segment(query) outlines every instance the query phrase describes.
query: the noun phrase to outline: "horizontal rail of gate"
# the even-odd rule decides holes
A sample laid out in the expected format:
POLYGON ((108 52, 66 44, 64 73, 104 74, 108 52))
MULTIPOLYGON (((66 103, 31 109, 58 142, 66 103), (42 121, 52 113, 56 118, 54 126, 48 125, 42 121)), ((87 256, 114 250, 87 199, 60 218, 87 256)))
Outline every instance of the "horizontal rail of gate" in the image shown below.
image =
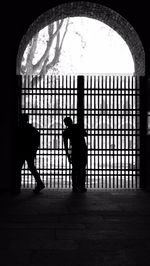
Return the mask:
MULTIPOLYGON (((140 94, 138 77, 130 76, 105 76, 95 75, 97 76, 84 75, 84 126, 88 134, 87 141, 88 150, 87 177, 86 182, 88 188, 115 189, 139 189, 140 179, 140 94)), ((29 122, 39 130, 41 137, 40 146, 37 153, 35 164, 38 171, 47 188, 71 188, 71 167, 66 156, 63 143, 62 133, 65 128, 63 121, 66 116, 70 116, 75 124, 77 121, 78 89, 78 76, 44 76, 39 78, 31 76, 22 76, 21 101, 21 112, 29 114, 29 122)), ((31 188, 35 186, 35 182, 29 171, 26 162, 22 170, 22 188, 31 188)))

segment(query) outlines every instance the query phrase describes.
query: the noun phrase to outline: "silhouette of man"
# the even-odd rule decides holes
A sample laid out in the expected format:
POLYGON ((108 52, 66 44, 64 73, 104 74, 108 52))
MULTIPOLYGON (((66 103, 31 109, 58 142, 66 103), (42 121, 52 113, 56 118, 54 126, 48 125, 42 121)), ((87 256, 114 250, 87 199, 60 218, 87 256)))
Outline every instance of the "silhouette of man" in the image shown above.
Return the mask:
POLYGON ((63 139, 67 157, 69 161, 72 165, 72 182, 73 192, 86 192, 87 190, 85 187, 85 180, 86 172, 85 168, 87 163, 87 146, 85 142, 85 136, 87 136, 87 134, 85 130, 80 128, 78 124, 73 124, 73 123, 70 117, 65 117, 64 122, 67 128, 63 131, 63 139), (70 140, 70 147, 68 147, 68 140, 70 140))
POLYGON ((20 123, 18 131, 18 166, 19 172, 21 175, 21 170, 23 165, 25 161, 26 160, 28 164, 28 167, 34 177, 37 184, 37 185, 33 191, 33 192, 37 193, 43 189, 45 188, 44 184, 41 179, 39 174, 35 167, 34 162, 36 155, 36 153, 40 144, 40 134, 36 128, 31 124, 28 123, 28 115, 26 114, 22 114, 20 119, 20 123))

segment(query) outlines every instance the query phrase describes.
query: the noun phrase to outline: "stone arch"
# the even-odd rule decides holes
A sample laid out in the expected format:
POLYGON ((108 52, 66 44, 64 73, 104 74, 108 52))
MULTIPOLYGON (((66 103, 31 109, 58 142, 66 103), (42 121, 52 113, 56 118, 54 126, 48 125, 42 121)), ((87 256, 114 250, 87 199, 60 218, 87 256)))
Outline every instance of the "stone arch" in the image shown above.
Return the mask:
POLYGON ((29 42, 34 35, 40 30, 49 24, 57 20, 62 19, 69 17, 74 17, 81 16, 96 19, 106 24, 116 31, 124 40, 127 44, 131 52, 134 61, 135 67, 135 75, 145 75, 145 54, 143 46, 141 41, 137 33, 130 23, 123 17, 115 11, 105 6, 101 5, 97 3, 80 1, 78 2, 71 2, 62 4, 52 8, 44 13, 35 20, 30 26, 26 33, 23 37, 20 44, 17 57, 17 66, 16 73, 19 74, 20 66, 23 54, 29 42))

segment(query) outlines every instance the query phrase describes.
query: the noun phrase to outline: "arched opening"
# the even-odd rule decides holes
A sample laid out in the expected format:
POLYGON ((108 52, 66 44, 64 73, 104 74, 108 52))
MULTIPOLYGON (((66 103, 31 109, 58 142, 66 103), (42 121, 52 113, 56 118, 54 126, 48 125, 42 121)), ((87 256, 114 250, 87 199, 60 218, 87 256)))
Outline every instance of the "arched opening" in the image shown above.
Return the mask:
MULTIPOLYGON (((129 77, 117 77, 117 80, 111 74, 111 77, 86 77, 87 81, 84 88, 86 94, 84 103, 86 111, 84 122, 89 135, 93 132, 89 139, 90 146, 89 165, 89 170, 88 174, 90 178, 89 187, 93 187, 110 188, 135 188, 139 187, 139 155, 137 148, 139 152, 139 96, 137 93, 137 80, 129 77), (136 147, 130 143, 136 141, 136 147), (98 144, 98 150, 94 151, 98 144), (109 92, 105 91, 109 88, 109 92), (102 154, 99 150, 103 150, 102 154), (91 94, 88 93, 91 89, 91 94), (88 107, 87 103, 90 103, 88 107)), ((76 123, 78 116, 77 104, 79 95, 76 77, 63 79, 51 78, 39 80, 35 80, 33 85, 32 78, 24 79, 23 88, 23 98, 22 111, 30 114, 31 122, 41 130, 43 150, 39 155, 40 169, 40 174, 53 177, 54 187, 70 187, 70 169, 68 163, 64 158, 62 139, 61 137, 63 129, 62 121, 64 116, 71 115, 76 123), (50 144, 49 151, 51 151, 44 161, 45 154, 45 148, 46 150, 49 142, 50 144), (60 89, 64 87, 66 91, 60 97, 60 89), (50 110, 52 114, 49 122, 48 113, 44 110, 50 110), (47 125, 55 125, 55 128, 49 127, 47 125), (58 151, 58 147, 60 148, 61 156, 58 151), (51 102, 51 106, 48 106, 48 102, 51 102), (64 115, 58 115, 62 111, 64 115)), ((39 31, 50 23, 51 26, 54 21, 59 26, 60 20, 69 17, 93 18, 108 25, 118 33, 123 39, 130 54, 132 68, 131 72, 126 70, 120 71, 134 75, 144 75, 145 71, 145 66, 144 51, 138 35, 129 23, 117 13, 105 7, 100 5, 82 2, 65 4, 51 10, 39 17, 37 21, 32 24, 27 33, 22 40, 19 50, 17 60, 17 74, 20 74, 20 69, 27 64, 21 66, 23 57, 27 46, 29 42, 33 42, 39 31), (70 4, 72 8, 69 10, 70 4)), ((37 76, 40 72, 34 73, 30 73, 30 66, 28 74, 37 76)), ((24 173, 28 180, 28 173, 26 167, 24 173)), ((47 62, 45 66, 43 61, 44 68, 52 62, 47 62)), ((83 74, 83 70, 77 70, 76 75, 78 71, 83 74)), ((48 184, 51 187, 52 178, 48 184)), ((118 72, 109 70, 110 73, 118 72)), ((58 44, 56 40, 55 47, 58 44)), ((107 71, 99 71, 100 72, 109 72, 107 71)), ((56 71, 60 71, 59 67, 56 71)), ((94 73, 98 71, 90 71, 94 73)))
POLYGON ((41 30, 35 35, 27 46, 23 55, 21 65, 20 74, 25 75, 54 75, 83 74, 93 73, 114 74, 124 74, 128 75, 135 74, 135 68, 132 55, 128 46, 119 34, 110 27, 104 23, 94 19, 83 17, 70 17, 65 19, 57 21, 47 26, 41 30))
POLYGON ((36 33, 37 33, 42 29, 55 21, 67 18, 68 17, 85 17, 90 18, 101 21, 110 27, 120 35, 126 43, 129 48, 133 58, 135 66, 135 75, 145 75, 145 54, 143 46, 139 37, 137 33, 130 23, 123 17, 119 14, 113 10, 109 8, 96 3, 86 2, 79 1, 79 2, 66 3, 53 8, 44 13, 39 17, 33 23, 29 28, 27 32, 23 37, 20 44, 18 53, 17 58, 17 68, 16 70, 17 74, 20 74, 20 68, 23 55, 26 48, 28 44, 36 33))

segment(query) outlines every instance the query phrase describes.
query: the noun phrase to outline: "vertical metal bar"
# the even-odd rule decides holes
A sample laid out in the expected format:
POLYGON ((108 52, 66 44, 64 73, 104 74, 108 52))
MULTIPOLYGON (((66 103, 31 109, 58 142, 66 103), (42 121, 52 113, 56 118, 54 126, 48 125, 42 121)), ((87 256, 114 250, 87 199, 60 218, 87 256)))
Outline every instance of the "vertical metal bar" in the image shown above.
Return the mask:
POLYGON ((107 88, 108 90, 107 83, 107 76, 105 76, 105 95, 104 93, 105 97, 105 172, 106 178, 105 176, 106 180, 106 188, 109 188, 109 179, 108 179, 109 177, 107 173, 108 171, 106 170, 108 170, 107 155, 108 150, 107 149, 107 133, 106 135, 107 129, 107 88))
MULTIPOLYGON (((33 85, 33 76, 30 76, 30 88, 28 92, 28 111, 27 111, 29 114, 29 122, 30 120, 33 125, 33 117, 32 113, 33 114, 34 107, 33 94, 34 96, 33 85)), ((34 183, 35 181, 33 178, 33 177, 29 171, 29 168, 28 171, 28 185, 29 189, 31 187, 32 189, 33 185, 33 181, 34 183)))
POLYGON ((54 162, 54 156, 53 141, 53 130, 54 132, 53 118, 55 110, 54 109, 54 104, 53 106, 55 99, 54 100, 55 89, 53 83, 53 76, 51 76, 51 93, 52 91, 51 98, 51 117, 50 121, 51 129, 51 150, 52 154, 51 159, 52 175, 51 181, 50 185, 54 188, 54 179, 55 175, 54 162))
MULTIPOLYGON (((110 85, 111 88, 110 93, 110 126, 111 127, 111 120, 112 120, 111 117, 113 118, 113 130, 111 130, 111 128, 110 128, 111 131, 111 137, 109 138, 113 139, 113 147, 111 156, 112 158, 112 163, 113 167, 110 169, 112 169, 112 173, 111 176, 112 174, 113 184, 113 188, 115 188, 115 184, 114 171, 115 171, 114 166, 114 156, 115 150, 114 152, 115 146, 115 123, 114 125, 115 120, 116 120, 114 116, 111 112, 112 109, 111 110, 111 94, 112 96, 111 92, 113 92, 113 101, 112 105, 113 104, 112 108, 115 108, 114 107, 114 98, 115 82, 115 78, 116 77, 112 76, 112 83, 110 85), (113 137, 112 135, 113 132, 113 137)), ((117 111, 116 102, 115 104, 116 109, 117 111)))
MULTIPOLYGON (((29 88, 28 90, 29 86, 29 76, 26 76, 26 89, 24 91, 24 108, 23 113, 25 113, 25 109, 26 111, 28 107, 27 103, 28 103, 27 99, 27 95, 29 88)), ((26 169, 25 165, 27 164, 24 164, 22 170, 23 175, 24 173, 24 177, 26 181, 26 187, 28 187, 28 178, 26 169)))
POLYGON ((60 182, 60 186, 62 189, 62 184, 63 168, 63 160, 64 156, 63 143, 63 139, 62 135, 63 129, 64 110, 63 97, 64 99, 63 95, 63 91, 62 80, 62 76, 60 76, 60 84, 61 98, 60 97, 61 103, 61 122, 60 120, 61 126, 61 130, 60 145, 61 160, 60 164, 61 162, 61 171, 60 182))
MULTIPOLYGON (((68 113, 70 112, 69 99, 68 84, 68 80, 67 76, 65 76, 65 80, 66 92, 66 96, 67 100, 66 98, 67 105, 66 107, 67 109, 67 116, 71 114, 68 113)), ((66 187, 66 178, 67 176, 68 178, 69 171, 67 161, 66 162, 66 177, 64 175, 64 187, 66 187)))
POLYGON ((108 161, 109 177, 109 188, 112 188, 111 179, 112 181, 111 172, 111 146, 111 122, 110 117, 111 119, 110 112, 110 106, 111 100, 110 102, 111 88, 111 76, 108 76, 108 95, 107 93, 108 101, 108 108, 107 113, 108 117, 107 121, 108 121, 107 133, 108 149, 108 161))
POLYGON ((41 109, 43 116, 43 130, 44 128, 43 141, 44 145, 42 163, 42 179, 44 179, 44 171, 45 161, 45 157, 46 141, 46 135, 47 131, 46 133, 45 117, 45 100, 44 93, 44 89, 43 85, 44 87, 44 82, 43 75, 41 78, 43 82, 42 82, 43 84, 41 84, 42 90, 41 88, 42 96, 42 111, 41 109))
MULTIPOLYGON (((65 111, 66 96, 65 94, 64 96, 64 76, 62 76, 62 106, 63 110, 62 125, 62 131, 63 129, 64 122, 63 121, 66 110, 65 111)), ((62 160, 62 169, 61 184, 61 189, 63 186, 63 177, 65 170, 64 166, 66 161, 65 162, 66 158, 64 149, 63 138, 62 139, 62 155, 63 153, 62 160), (63 163, 64 161, 64 165, 63 163)))
POLYGON ((60 78, 59 76, 57 77, 58 79, 57 87, 58 91, 58 100, 57 104, 58 112, 57 110, 58 114, 58 120, 57 125, 58 123, 58 127, 57 131, 58 130, 56 142, 57 144, 56 148, 57 146, 57 152, 56 150, 58 161, 58 177, 57 184, 57 188, 60 188, 60 177, 61 173, 60 168, 60 160, 61 156, 60 149, 60 132, 61 134, 60 125, 60 107, 61 109, 60 104, 60 96, 61 98, 60 91, 60 78))
MULTIPOLYGON (((72 76, 69 76, 69 81, 70 95, 70 114, 72 118, 73 122, 74 120, 74 109, 73 104, 74 106, 73 102, 74 94, 73 96, 72 83, 72 76)), ((70 164, 69 167, 69 174, 67 178, 68 181, 66 182, 68 182, 67 185, 68 188, 71 188, 71 178, 70 180, 71 173, 70 175, 71 171, 71 167, 72 168, 70 164)))
MULTIPOLYGON (((66 77, 64 77, 64 85, 66 90, 65 94, 66 92, 66 114, 68 117, 68 95, 67 86, 66 77)), ((68 166, 67 156, 66 159, 66 164, 65 168, 66 172, 66 177, 68 175, 67 164, 68 166)), ((63 176, 63 184, 64 186, 64 182, 65 176, 63 176)))
MULTIPOLYGON (((24 113, 26 108, 27 108, 26 100, 26 96, 28 85, 28 76, 25 76, 26 80, 26 88, 24 90, 24 107, 22 111, 22 113, 24 113)), ((27 187, 27 178, 25 168, 25 163, 22 168, 22 173, 24 177, 26 185, 27 187)))
POLYGON ((143 162, 143 166, 142 166, 144 169, 143 175, 145 176, 144 185, 145 183, 144 187, 145 189, 147 185, 146 174, 146 147, 145 149, 146 143, 147 125, 147 114, 146 97, 148 101, 148 93, 146 85, 146 76, 145 78, 144 87, 144 91, 143 100, 144 108, 142 116, 144 116, 143 125, 144 126, 143 131, 144 144, 143 148, 144 156, 141 152, 141 143, 142 139, 141 132, 141 127, 142 127, 140 115, 141 115, 140 104, 140 90, 142 89, 140 83, 141 82, 138 76, 137 78, 137 95, 138 93, 137 99, 138 97, 137 104, 138 105, 137 112, 137 132, 138 138, 137 136, 138 152, 138 171, 137 169, 138 177, 138 189, 140 186, 140 178, 141 180, 140 173, 140 167, 142 160, 143 162), (146 91, 145 89, 146 87, 146 91), (141 139, 140 137, 141 135, 141 139))
MULTIPOLYGON (((129 125, 131 125, 130 116, 131 118, 130 107, 129 103, 130 101, 130 94, 131 90, 130 85, 130 76, 128 76, 127 78, 127 82, 128 86, 127 84, 128 91, 127 89, 128 94, 127 101, 127 107, 126 105, 128 112, 128 145, 127 143, 128 147, 128 164, 130 164, 131 163, 131 159, 132 157, 132 166, 133 164, 133 155, 131 158, 131 152, 130 145, 131 133, 133 129, 133 124, 132 122, 132 127, 129 125)), ((127 185, 128 190, 130 187, 130 172, 131 172, 129 168, 128 170, 127 185)), ((133 171, 132 169, 132 174, 133 172, 133 171)), ((133 169, 133 167, 131 168, 133 169)))
POLYGON ((120 94, 121 98, 121 104, 120 102, 121 106, 121 109, 120 107, 121 111, 121 115, 120 113, 121 117, 120 122, 121 135, 121 139, 120 143, 121 141, 120 145, 121 143, 120 147, 121 145, 120 156, 120 161, 121 167, 120 171, 121 169, 121 175, 120 186, 122 189, 122 182, 124 169, 123 171, 123 160, 122 162, 123 157, 122 159, 123 153, 123 128, 122 123, 123 113, 122 100, 123 96, 122 91, 123 87, 122 89, 122 77, 121 75, 120 84, 120 88, 121 96, 120 94))
POLYGON ((104 157, 103 159, 104 151, 104 138, 103 133, 104 135, 103 128, 103 123, 104 119, 103 121, 104 117, 103 118, 104 114, 104 105, 103 96, 104 98, 103 94, 104 90, 103 85, 104 81, 103 83, 103 76, 100 78, 102 78, 101 81, 101 91, 102 105, 102 132, 101 130, 102 134, 102 188, 105 188, 104 181, 105 180, 104 173, 104 157))
MULTIPOLYGON (((22 112, 22 110, 24 107, 24 98, 25 98, 24 94, 26 83, 26 76, 20 76, 21 80, 21 82, 20 91, 17 91, 18 95, 16 96, 21 98, 20 99, 19 101, 20 103, 18 105, 18 114, 17 127, 20 120, 20 116, 22 112), (19 95, 20 92, 20 96, 19 95)), ((21 187, 24 188, 25 188, 25 177, 23 172, 23 168, 21 171, 21 187)))
POLYGON ((132 112, 132 166, 133 164, 133 159, 136 158, 136 171, 133 171, 132 169, 132 184, 131 189, 136 188, 136 182, 138 170, 138 137, 138 119, 137 115, 138 101, 137 103, 138 99, 137 82, 137 77, 135 76, 136 77, 132 77, 132 96, 131 100, 132 112), (134 146, 134 141, 135 143, 135 149, 134 146), (134 122, 135 124, 135 129, 134 126, 134 122))
POLYGON ((77 98, 78 96, 77 107, 77 119, 78 123, 81 128, 84 128, 84 76, 78 76, 77 81, 77 85, 78 93, 77 98))
MULTIPOLYGON (((141 112, 141 110, 139 110, 139 99, 138 77, 134 77, 134 97, 132 98, 136 99, 133 101, 135 101, 133 110, 134 114, 134 119, 136 126, 134 132, 134 140, 136 144, 134 145, 136 146, 134 151, 132 152, 135 153, 136 161, 136 171, 134 173, 134 186, 137 187, 137 180, 139 177, 139 167, 141 162, 140 162, 139 158, 140 154, 140 149, 139 151, 140 145, 140 140, 141 142, 139 131, 139 121, 140 115, 139 111, 141 112)), ((143 126, 144 128, 144 123, 143 126)))
POLYGON ((115 160, 117 164, 116 172, 117 184, 117 188, 120 188, 120 159, 121 155, 120 157, 121 147, 121 131, 120 127, 121 115, 120 101, 121 95, 120 96, 121 91, 120 86, 120 81, 119 76, 117 76, 116 93, 117 109, 116 115, 117 117, 117 154, 115 158, 115 160))
POLYGON ((92 91, 91 87, 92 87, 91 77, 89 75, 89 84, 90 100, 90 107, 91 111, 90 118, 90 137, 91 149, 90 164, 90 170, 89 185, 91 189, 92 183, 92 176, 93 178, 92 174, 92 170, 93 156, 93 145, 92 130, 92 91))
POLYGON ((56 106, 56 102, 57 98, 56 97, 57 93, 56 88, 56 76, 53 76, 54 92, 54 111, 53 120, 54 128, 53 137, 53 141, 54 157, 54 188, 56 188, 56 180, 57 176, 56 171, 57 170, 56 163, 56 151, 55 146, 56 130, 56 119, 57 115, 56 106))
MULTIPOLYGON (((27 83, 24 88, 22 97, 23 97, 22 102, 23 110, 22 108, 21 113, 24 113, 24 111, 26 107, 26 91, 27 83)), ((24 189, 26 186, 26 180, 25 169, 24 164, 21 171, 21 183, 23 179, 24 181, 24 189)), ((25 78, 25 82, 27 82, 27 76, 23 77, 25 78)))
POLYGON ((100 133, 99 135, 100 131, 100 123, 101 119, 100 112, 100 88, 99 90, 100 86, 99 81, 99 75, 98 77, 98 82, 97 89, 98 105, 98 119, 97 128, 97 132, 98 136, 97 134, 98 140, 98 163, 97 161, 98 165, 98 182, 97 187, 100 188, 101 173, 100 168, 100 148, 101 150, 100 143, 100 133))
POLYGON ((45 181, 46 187, 48 187, 48 183, 49 169, 48 165, 49 151, 49 146, 48 139, 49 135, 48 124, 48 115, 49 117, 48 110, 48 76, 45 76, 45 82, 44 93, 44 97, 46 97, 45 101, 46 103, 45 109, 46 119, 46 155, 45 153, 46 158, 45 173, 44 172, 45 177, 45 181))
POLYGON ((96 184, 96 176, 95 178, 96 172, 96 160, 97 154, 96 156, 97 151, 97 147, 96 142, 97 136, 94 135, 95 131, 96 123, 96 99, 95 99, 96 97, 95 92, 96 88, 94 87, 96 87, 95 80, 95 76, 93 76, 93 83, 94 83, 92 87, 93 103, 94 103, 93 110, 94 120, 93 118, 94 124, 94 132, 92 132, 92 136, 94 137, 94 149, 93 154, 94 158, 93 163, 94 163, 93 167, 94 165, 93 174, 94 172, 93 181, 93 188, 95 188, 96 184))
MULTIPOLYGON (((88 75, 86 78, 86 86, 84 87, 86 87, 85 91, 86 89, 87 104, 87 123, 88 127, 87 131, 88 135, 87 139, 88 141, 90 137, 89 134, 90 131, 89 130, 90 119, 89 118, 90 114, 89 105, 90 101, 89 103, 89 94, 88 79, 88 75)), ((89 155, 91 159, 91 141, 90 143, 90 151, 88 146, 88 151, 87 166, 87 189, 89 186, 89 178, 90 174, 89 174, 90 172, 89 167, 90 169, 89 159, 89 155)))
POLYGON ((132 104, 131 102, 132 108, 132 125, 134 124, 134 119, 135 121, 136 127, 134 131, 133 128, 134 130, 133 125, 132 128, 132 143, 134 143, 135 138, 136 140, 136 144, 135 151, 133 145, 132 146, 132 161, 134 157, 135 156, 136 156, 136 175, 133 175, 133 170, 132 173, 132 188, 135 188, 135 179, 137 178, 138 168, 138 155, 139 157, 138 152, 138 133, 137 135, 138 129, 138 125, 137 112, 138 104, 137 100, 138 102, 137 87, 137 77, 132 77, 132 104), (134 104, 134 98, 135 100, 135 107, 134 104), (134 154, 135 152, 135 155, 134 154))
POLYGON ((91 187, 92 171, 92 151, 93 147, 92 136, 92 109, 91 111, 92 107, 92 103, 91 90, 91 80, 89 75, 88 77, 88 88, 89 94, 90 110, 90 145, 91 143, 90 148, 90 165, 89 180, 89 187, 91 187))
MULTIPOLYGON (((116 121, 117 121, 116 130, 117 146, 117 152, 115 156, 115 163, 117 164, 116 168, 115 172, 116 170, 116 188, 119 188, 119 177, 120 179, 119 172, 119 161, 120 151, 120 147, 119 142, 121 134, 120 135, 119 124, 120 117, 119 112, 119 99, 120 95, 119 94, 120 90, 119 85, 119 78, 117 75, 116 80, 116 88, 115 88, 117 93, 116 94, 116 121)), ((113 97, 115 97, 114 94, 113 97)))
POLYGON ((135 150, 132 146, 132 158, 136 157, 136 173, 135 171, 134 176, 132 175, 133 180, 132 183, 132 188, 135 188, 136 184, 135 186, 135 179, 137 178, 138 170, 138 161, 139 161, 138 159, 139 153, 138 149, 139 145, 138 145, 139 140, 137 139, 139 139, 138 134, 138 116, 137 112, 138 106, 138 99, 137 82, 137 77, 133 77, 133 84, 132 93, 133 91, 132 100, 132 112, 133 116, 132 120, 133 120, 132 124, 133 124, 135 120, 136 127, 134 131, 133 129, 133 144, 135 140, 136 144, 135 145, 135 150), (135 100, 135 104, 134 102, 135 100))
POLYGON ((126 143, 126 139, 128 136, 127 134, 129 126, 129 123, 127 119, 128 115, 127 117, 128 112, 126 110, 126 94, 127 90, 126 85, 126 76, 124 76, 124 165, 125 169, 124 174, 124 188, 126 188, 126 178, 128 178, 127 173, 126 175, 127 171, 126 167, 129 167, 129 164, 127 164, 126 156, 130 156, 128 154, 128 148, 126 147, 127 141, 126 143))
POLYGON ((53 172, 53 157, 52 142, 52 119, 53 111, 52 104, 53 100, 52 102, 53 95, 52 92, 53 94, 52 83, 52 78, 53 77, 49 76, 49 108, 48 106, 49 110, 49 128, 50 132, 49 139, 50 155, 50 166, 51 172, 49 178, 49 184, 50 188, 52 186, 53 172))
POLYGON ((39 110, 36 110, 35 116, 35 120, 36 124, 39 116, 39 128, 41 133, 42 131, 41 138, 41 144, 39 154, 39 173, 41 177, 42 162, 41 158, 42 160, 43 147, 44 143, 43 142, 43 137, 44 131, 45 130, 41 130, 41 128, 43 129, 42 124, 41 126, 42 122, 41 107, 41 99, 42 101, 41 92, 41 77, 38 77, 40 78, 36 81, 38 82, 39 80, 39 88, 36 90, 35 95, 35 101, 36 103, 38 98, 37 95, 37 91, 39 94, 39 107, 38 105, 39 110))
MULTIPOLYGON (((71 87, 70 76, 68 76, 67 79, 67 86, 68 100, 68 107, 69 115, 72 119, 71 104, 71 87)), ((67 189, 67 180, 69 180, 69 176, 71 171, 71 166, 69 163, 69 169, 67 170, 68 172, 67 177, 65 181, 65 186, 67 189)))
MULTIPOLYGON (((29 111, 30 105, 30 100, 32 104, 32 93, 30 81, 30 76, 28 76, 28 88, 26 94, 27 92, 26 97, 26 105, 27 107, 25 111, 24 109, 24 113, 29 112, 30 114, 30 109, 29 111)), ((25 161, 24 167, 26 175, 27 183, 27 188, 29 188, 29 178, 31 178, 30 173, 27 167, 27 163, 25 161)))
MULTIPOLYGON (((37 93, 39 93, 39 89, 37 92, 37 76, 32 76, 32 86, 33 84, 32 92, 30 89, 29 93, 30 109, 31 107, 30 114, 32 118, 32 124, 34 119, 35 124, 34 125, 34 127, 37 123, 36 118, 38 111, 39 113, 38 107, 36 103, 37 103, 36 101, 37 93)), ((36 159, 36 163, 35 161, 37 169, 39 172, 39 155, 37 154, 36 159), (37 157, 38 155, 38 159, 37 161, 37 157)), ((32 188, 35 183, 35 181, 32 176, 30 176, 31 182, 31 186, 32 188)))
POLYGON ((88 187, 90 187, 91 170, 91 164, 92 150, 91 152, 92 148, 91 133, 91 103, 92 105, 91 101, 90 88, 90 83, 89 76, 87 76, 87 92, 88 102, 89 102, 88 106, 89 116, 88 114, 89 120, 89 136, 90 142, 89 140, 90 145, 90 149, 89 164, 89 168, 88 183, 88 187))

